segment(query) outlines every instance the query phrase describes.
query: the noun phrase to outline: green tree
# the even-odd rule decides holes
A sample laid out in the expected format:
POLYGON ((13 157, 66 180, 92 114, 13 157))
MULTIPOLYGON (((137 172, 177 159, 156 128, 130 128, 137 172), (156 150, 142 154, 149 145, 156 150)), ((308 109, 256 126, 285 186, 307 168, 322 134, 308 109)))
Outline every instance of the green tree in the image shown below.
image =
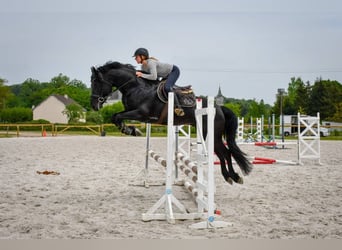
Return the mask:
POLYGON ((111 105, 107 105, 102 108, 99 112, 100 112, 103 118, 103 122, 106 123, 112 123, 111 119, 113 114, 120 112, 124 110, 124 107, 121 101, 118 102, 111 105))
POLYGON ((3 122, 12 123, 23 122, 32 121, 33 117, 33 114, 31 109, 30 108, 16 107, 14 108, 7 108, 0 111, 0 121, 3 122))
POLYGON ((90 91, 85 84, 81 81, 75 79, 70 81, 70 78, 61 74, 59 74, 59 75, 51 79, 50 86, 50 94, 54 94, 67 95, 78 103, 84 108, 87 110, 90 110, 90 91))
POLYGON ((37 80, 30 78, 26 80, 21 84, 17 85, 13 85, 12 84, 11 89, 15 96, 15 98, 11 99, 10 103, 8 104, 12 107, 23 107, 32 108, 32 106, 35 106, 45 99, 48 96, 42 96, 41 91, 47 86, 43 84, 42 84, 37 80))
POLYGON ((84 108, 87 110, 90 110, 90 91, 82 82, 82 85, 80 85, 77 87, 74 85, 68 85, 63 92, 63 95, 66 94, 76 101, 78 103, 84 108))
POLYGON ((10 86, 11 91, 14 93, 14 97, 8 101, 8 107, 24 107, 31 108, 32 106, 36 106, 44 100, 49 96, 53 94, 67 95, 78 103, 83 107, 88 110, 90 110, 90 90, 85 84, 80 81, 75 79, 70 81, 70 78, 64 75, 60 74, 57 76, 52 78, 50 82, 41 83, 37 80, 32 79, 30 78, 21 84, 14 85, 10 86))
POLYGON ((85 117, 83 109, 80 105, 74 103, 74 104, 67 105, 65 109, 62 113, 67 115, 69 124, 70 123, 77 123, 81 120, 79 119, 84 119, 85 117))
POLYGON ((327 120, 335 121, 338 122, 342 122, 342 102, 341 102, 337 104, 336 105, 336 110, 335 114, 331 117, 328 117, 327 120))
POLYGON ((310 93, 311 87, 309 82, 308 82, 305 84, 303 83, 299 85, 297 89, 297 93, 294 101, 294 105, 297 111, 298 112, 306 114, 308 112, 309 108, 309 103, 310 93))
POLYGON ((330 117, 334 117, 334 116, 337 111, 338 106, 336 104, 342 103, 342 85, 336 81, 323 80, 321 78, 316 80, 315 84, 313 85, 310 97, 309 108, 309 115, 316 115, 319 111, 321 120, 325 120, 330 117))
POLYGON ((103 124, 103 118, 100 112, 94 111, 88 111, 86 115, 86 122, 88 123, 103 124))
POLYGON ((300 110, 304 111, 306 114, 306 112, 308 108, 309 97, 310 85, 308 81, 306 85, 305 85, 301 78, 298 78, 292 77, 287 90, 287 95, 284 99, 285 105, 284 106, 285 112, 283 113, 290 114, 295 114, 300 110))
POLYGON ((241 116, 241 105, 237 103, 226 103, 223 105, 233 111, 236 116, 241 116))
POLYGON ((78 89, 87 89, 87 87, 82 81, 75 79, 71 80, 68 84, 70 86, 72 86, 78 89))
POLYGON ((5 109, 7 105, 8 100, 13 96, 9 87, 4 84, 7 82, 5 79, 0 78, 0 110, 5 109))
POLYGON ((60 73, 58 76, 52 78, 50 82, 51 87, 53 87, 55 89, 59 89, 64 87, 67 86, 70 81, 70 78, 60 73))
POLYGON ((264 101, 262 99, 259 103, 255 100, 250 100, 247 114, 244 115, 246 123, 248 120, 249 122, 252 116, 253 119, 263 117, 261 116, 267 117, 269 116, 271 112, 271 108, 269 105, 265 105, 264 101))

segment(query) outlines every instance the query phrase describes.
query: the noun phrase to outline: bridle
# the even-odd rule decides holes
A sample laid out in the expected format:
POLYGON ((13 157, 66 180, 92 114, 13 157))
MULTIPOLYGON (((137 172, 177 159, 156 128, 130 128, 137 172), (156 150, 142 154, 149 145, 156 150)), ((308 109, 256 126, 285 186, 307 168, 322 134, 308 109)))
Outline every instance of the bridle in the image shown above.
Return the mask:
POLYGON ((100 104, 102 104, 107 100, 108 96, 107 97, 103 97, 103 91, 102 82, 110 86, 111 88, 112 86, 113 85, 104 79, 101 79, 101 89, 100 94, 92 94, 91 97, 93 98, 97 98, 98 104, 98 109, 100 106, 100 104))
MULTIPOLYGON (((99 109, 101 103, 102 105, 107 99, 109 95, 108 94, 105 98, 103 95, 103 90, 102 83, 103 83, 110 86, 112 89, 112 85, 109 81, 105 80, 101 75, 100 79, 101 83, 101 89, 100 94, 92 94, 91 97, 96 98, 97 98, 98 103, 98 107, 99 109)), ((124 87, 130 82, 135 79, 129 79, 123 84, 119 87, 118 87, 113 91, 110 92, 113 93, 120 90, 124 87)))

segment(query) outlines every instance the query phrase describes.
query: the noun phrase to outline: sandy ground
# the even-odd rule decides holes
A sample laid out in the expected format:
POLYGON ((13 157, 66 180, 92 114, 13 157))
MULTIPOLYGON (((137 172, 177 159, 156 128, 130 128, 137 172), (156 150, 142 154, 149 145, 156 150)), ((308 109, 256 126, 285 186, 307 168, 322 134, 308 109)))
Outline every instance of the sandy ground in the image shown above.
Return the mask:
MULTIPOLYGON (((96 239, 226 239, 289 239, 313 239, 342 239, 342 153, 342 142, 321 141, 321 166, 309 161, 304 166, 294 165, 255 165, 253 172, 244 178, 244 185, 230 185, 223 180, 218 167, 215 174, 216 182, 216 203, 222 214, 221 220, 234 224, 226 228, 205 230, 188 229, 194 221, 178 221, 173 226, 164 221, 142 222, 141 217, 164 193, 165 186, 152 186, 148 188, 132 185, 140 180, 133 180, 139 171, 145 167, 145 138, 84 136, 62 137, 10 138, 0 138, 0 239, 96 239), (41 175, 36 171, 57 171, 60 175, 41 175)), ((284 149, 267 149, 250 145, 240 145, 248 155, 274 158, 282 160, 296 160, 297 151, 295 145, 288 146, 284 149)), ((196 211, 196 206, 191 196, 183 187, 174 186, 174 195, 191 211, 196 211)), ((150 159, 150 180, 154 183, 162 183, 165 178, 164 170, 150 159)), ((152 138, 151 144, 155 151, 163 155, 166 151, 166 138, 152 138)))

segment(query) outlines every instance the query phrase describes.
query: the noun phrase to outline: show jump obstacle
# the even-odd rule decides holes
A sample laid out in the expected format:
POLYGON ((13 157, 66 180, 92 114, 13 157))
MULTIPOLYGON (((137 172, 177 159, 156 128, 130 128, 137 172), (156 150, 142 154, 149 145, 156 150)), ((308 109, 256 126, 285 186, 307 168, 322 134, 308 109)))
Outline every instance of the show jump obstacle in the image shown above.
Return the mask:
POLYGON ((316 117, 301 116, 298 112, 298 163, 303 166, 303 159, 317 160, 319 165, 321 165, 320 158, 320 115, 318 112, 316 117))
POLYGON ((278 160, 269 158, 261 157, 254 157, 251 159, 253 164, 271 164, 278 163, 283 164, 298 165, 304 165, 303 160, 308 159, 313 160, 317 160, 318 165, 321 165, 320 158, 320 115, 318 112, 316 117, 302 115, 299 113, 297 114, 298 126, 298 138, 296 142, 275 142, 274 140, 270 142, 255 142, 254 145, 274 148, 278 145, 288 145, 293 144, 297 145, 297 161, 290 161, 278 160))
MULTIPOLYGON (((215 115, 214 98, 208 97, 208 108, 197 108, 195 112, 198 133, 197 167, 193 162, 187 161, 186 166, 180 163, 181 168, 188 174, 196 184, 196 200, 198 207, 197 212, 189 213, 185 207, 173 194, 172 186, 175 180, 175 159, 178 162, 183 162, 184 158, 181 153, 177 153, 177 157, 175 152, 177 129, 174 125, 174 116, 169 114, 174 114, 174 97, 172 91, 168 97, 168 125, 167 148, 167 160, 164 159, 151 150, 147 151, 150 156, 162 165, 166 165, 166 180, 165 191, 161 198, 145 213, 141 215, 143 221, 160 220, 165 220, 173 224, 177 220, 193 220, 200 219, 205 220, 190 226, 192 228, 210 228, 225 227, 232 224, 222 221, 218 221, 215 212, 214 195, 215 191, 214 174, 214 119, 215 115), (202 133, 202 116, 207 114, 208 130, 207 140, 204 141, 202 133), (190 167, 197 170, 184 170, 190 167), (162 209, 164 212, 157 212, 162 209)), ((190 190, 194 190, 193 186, 190 190)))

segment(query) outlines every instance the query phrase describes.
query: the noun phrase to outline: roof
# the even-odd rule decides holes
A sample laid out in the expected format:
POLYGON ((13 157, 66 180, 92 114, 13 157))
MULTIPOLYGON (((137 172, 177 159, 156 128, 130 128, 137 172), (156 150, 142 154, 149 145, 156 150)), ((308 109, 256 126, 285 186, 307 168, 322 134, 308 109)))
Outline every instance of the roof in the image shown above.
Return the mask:
POLYGON ((52 94, 54 95, 50 95, 54 97, 64 104, 65 106, 76 103, 76 101, 75 101, 71 98, 66 95, 60 95, 52 94))
POLYGON ((217 93, 216 97, 224 97, 222 94, 220 86, 219 85, 218 94, 217 93))
POLYGON ((61 95, 53 94, 51 95, 44 100, 35 107, 34 106, 33 110, 35 109, 47 100, 48 98, 53 97, 54 97, 59 101, 66 106, 72 104, 77 104, 79 105, 76 101, 66 95, 61 95))

